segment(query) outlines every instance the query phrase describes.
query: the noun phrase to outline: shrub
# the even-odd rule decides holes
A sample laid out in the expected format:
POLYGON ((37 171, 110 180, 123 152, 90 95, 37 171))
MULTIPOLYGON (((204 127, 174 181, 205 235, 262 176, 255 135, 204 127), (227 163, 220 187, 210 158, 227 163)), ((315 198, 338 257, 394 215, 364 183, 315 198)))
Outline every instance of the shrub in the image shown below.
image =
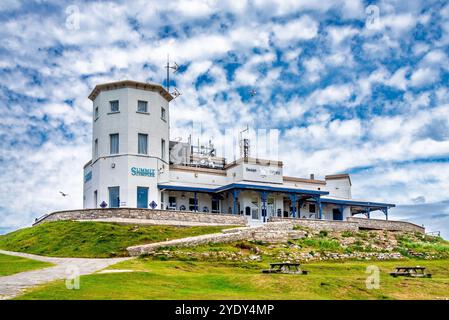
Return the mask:
POLYGON ((341 233, 342 237, 350 237, 354 236, 354 233, 350 231, 344 231, 341 233))
POLYGON ((324 230, 322 230, 319 232, 319 236, 322 237, 327 237, 328 235, 328 231, 324 230))

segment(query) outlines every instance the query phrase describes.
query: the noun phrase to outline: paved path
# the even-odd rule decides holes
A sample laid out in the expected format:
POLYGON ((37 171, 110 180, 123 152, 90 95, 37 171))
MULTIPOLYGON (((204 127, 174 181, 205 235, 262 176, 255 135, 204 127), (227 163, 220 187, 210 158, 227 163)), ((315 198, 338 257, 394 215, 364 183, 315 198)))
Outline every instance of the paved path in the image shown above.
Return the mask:
POLYGON ((46 257, 37 255, 0 250, 1 254, 11 255, 42 261, 53 263, 56 266, 36 270, 23 272, 7 276, 0 277, 0 300, 13 298, 23 293, 23 290, 31 287, 55 280, 62 279, 67 279, 70 274, 73 274, 74 270, 79 270, 79 275, 90 274, 114 264, 131 258, 72 258, 66 258, 46 257))

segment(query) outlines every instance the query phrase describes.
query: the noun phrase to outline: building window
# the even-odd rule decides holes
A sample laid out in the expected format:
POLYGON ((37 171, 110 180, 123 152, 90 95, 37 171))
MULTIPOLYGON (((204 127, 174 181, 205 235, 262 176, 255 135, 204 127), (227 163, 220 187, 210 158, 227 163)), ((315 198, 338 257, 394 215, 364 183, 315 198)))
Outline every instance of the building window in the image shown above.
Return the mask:
POLYGON ((98 106, 96 107, 95 108, 95 113, 94 114, 95 120, 97 120, 99 116, 99 110, 98 106))
POLYGON ((165 121, 166 121, 166 111, 164 107, 161 107, 161 119, 165 121))
POLYGON ((148 109, 147 107, 148 103, 147 101, 143 101, 139 100, 138 103, 137 107, 137 111, 143 113, 148 113, 148 109))
POLYGON ((220 211, 220 200, 218 199, 212 199, 212 206, 211 204, 212 209, 212 213, 219 213, 220 211))
POLYGON ((198 211, 198 206, 199 205, 195 204, 195 198, 189 198, 189 211, 198 211))
POLYGON ((98 198, 98 193, 96 189, 94 192, 94 208, 97 208, 98 198))
POLYGON ((309 211, 310 213, 314 213, 316 212, 316 208, 315 204, 309 204, 309 211))
POLYGON ((119 134, 110 134, 110 154, 118 154, 119 152, 119 134))
POLYGON ((95 139, 94 144, 94 160, 98 158, 98 139, 95 139))
POLYGON ((139 133, 138 136, 138 154, 148 154, 148 135, 139 133))
POLYGON ((115 112, 119 112, 119 101, 117 100, 113 100, 115 101, 110 101, 110 112, 114 113, 115 112))
POLYGON ((177 206, 176 199, 177 198, 173 196, 169 196, 169 203, 168 208, 174 210, 176 210, 177 206))
POLYGON ((114 186, 116 187, 110 187, 108 188, 109 194, 109 207, 112 208, 116 208, 120 207, 120 187, 118 186, 114 186))
POLYGON ((164 160, 165 160, 165 152, 166 154, 165 150, 166 146, 165 148, 165 140, 163 139, 161 139, 161 159, 164 160))

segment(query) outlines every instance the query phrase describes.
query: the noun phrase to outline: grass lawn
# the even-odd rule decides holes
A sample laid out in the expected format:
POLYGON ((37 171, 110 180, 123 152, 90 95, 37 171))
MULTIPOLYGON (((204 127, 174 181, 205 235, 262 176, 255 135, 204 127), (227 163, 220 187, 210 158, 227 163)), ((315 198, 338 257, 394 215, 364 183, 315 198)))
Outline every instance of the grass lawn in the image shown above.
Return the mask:
POLYGON ((52 266, 53 264, 45 262, 38 261, 25 258, 7 255, 0 254, 0 276, 5 276, 21 272, 33 270, 52 266))
POLYGON ((110 267, 109 269, 130 269, 136 272, 97 274, 80 277, 80 290, 67 290, 64 281, 58 281, 33 289, 17 299, 449 299, 449 260, 435 260, 431 261, 415 260, 393 261, 372 261, 322 262, 303 265, 304 269, 310 271, 310 275, 296 275, 262 274, 261 269, 266 268, 268 264, 258 262, 248 263, 232 262, 160 261, 149 258, 139 258, 123 262, 110 267), (429 272, 433 274, 432 279, 394 278, 388 274, 396 265, 421 265, 427 267, 429 272), (365 282, 367 278, 366 268, 372 264, 380 268, 380 289, 367 289, 365 282))
POLYGON ((127 255, 126 248, 133 245, 150 243, 217 232, 227 227, 213 226, 178 227, 174 226, 122 225, 113 223, 97 222, 58 221, 45 223, 32 227, 23 229, 4 235, 0 235, 0 249, 23 252, 56 257, 114 257, 127 255))

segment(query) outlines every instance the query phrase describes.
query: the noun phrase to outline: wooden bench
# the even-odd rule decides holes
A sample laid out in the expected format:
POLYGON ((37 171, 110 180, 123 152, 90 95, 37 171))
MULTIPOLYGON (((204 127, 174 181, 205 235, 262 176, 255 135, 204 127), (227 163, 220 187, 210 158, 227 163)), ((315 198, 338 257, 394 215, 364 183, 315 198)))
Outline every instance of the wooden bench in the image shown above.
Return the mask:
POLYGON ((425 272, 426 267, 415 266, 417 267, 396 267, 396 268, 395 272, 391 272, 390 275, 394 277, 402 276, 411 277, 415 277, 430 278, 431 276, 432 275, 425 272))
POLYGON ((286 262, 284 263, 270 263, 270 269, 265 269, 261 271, 264 273, 272 273, 293 274, 304 274, 305 276, 309 272, 305 270, 301 270, 300 265, 300 263, 292 263, 286 262))

